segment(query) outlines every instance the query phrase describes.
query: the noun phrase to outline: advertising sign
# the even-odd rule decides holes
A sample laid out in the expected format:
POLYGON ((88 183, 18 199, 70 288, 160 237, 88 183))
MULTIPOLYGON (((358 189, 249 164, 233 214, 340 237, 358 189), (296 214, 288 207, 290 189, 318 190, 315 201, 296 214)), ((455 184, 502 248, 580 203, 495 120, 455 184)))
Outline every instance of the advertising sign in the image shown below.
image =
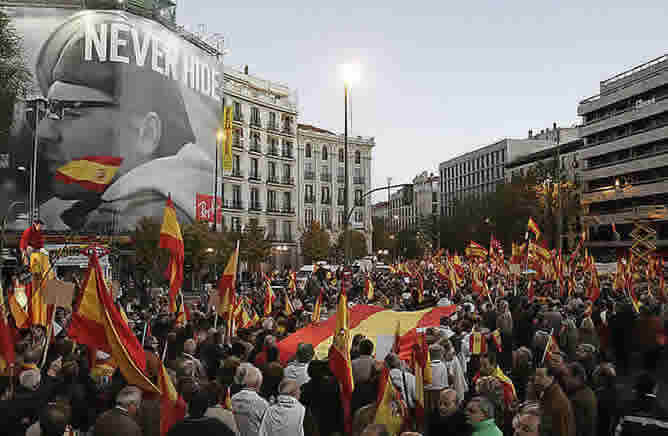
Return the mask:
MULTIPOLYGON (((36 168, 36 190, 40 216, 47 230, 106 231, 113 225, 116 230, 132 230, 143 216, 161 217, 166 198, 171 195, 181 221, 189 222, 196 219, 192 204, 197 192, 210 192, 214 177, 216 134, 221 118, 222 65, 218 58, 193 45, 173 30, 157 22, 119 10, 82 10, 27 7, 3 7, 22 40, 27 63, 33 74, 33 97, 46 101, 47 110, 35 119, 28 102, 21 102, 16 109, 16 124, 9 144, 0 144, 0 155, 9 155, 10 168, 0 169, 0 209, 4 210, 14 201, 25 201, 29 187, 29 172, 36 168), (37 139, 37 161, 33 162, 33 143, 37 139)), ((28 223, 15 221, 10 227, 21 231, 28 223)))
MULTIPOLYGON (((195 212, 195 220, 213 223, 214 221, 214 213, 213 196, 204 194, 197 193, 196 197, 195 212)), ((217 196, 216 223, 219 224, 222 222, 222 208, 221 210, 222 199, 217 196)))

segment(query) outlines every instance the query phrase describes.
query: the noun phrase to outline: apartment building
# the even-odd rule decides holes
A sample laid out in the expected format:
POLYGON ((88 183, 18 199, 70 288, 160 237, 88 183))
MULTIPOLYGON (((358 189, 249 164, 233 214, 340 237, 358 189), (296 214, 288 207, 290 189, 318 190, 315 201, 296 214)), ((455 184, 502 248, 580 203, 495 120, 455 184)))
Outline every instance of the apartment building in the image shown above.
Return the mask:
POLYGON ((392 232, 396 232, 407 229, 410 230, 418 230, 423 223, 430 219, 436 220, 440 214, 440 209, 439 176, 424 170, 423 172, 414 177, 411 184, 396 191, 390 196, 390 208, 389 215, 390 223, 388 227, 392 232))
POLYGON ((507 138, 443 162, 439 165, 440 185, 440 200, 441 214, 448 217, 453 214, 457 202, 469 196, 481 196, 495 191, 497 184, 505 182, 505 164, 519 156, 528 154, 535 150, 546 147, 550 144, 550 139, 513 139, 507 138))
POLYGON ((312 125, 298 124, 298 180, 297 205, 299 212, 299 230, 308 229, 313 221, 318 221, 331 235, 334 242, 344 228, 345 182, 345 160, 348 159, 348 172, 349 194, 348 209, 353 211, 350 217, 351 228, 365 234, 368 249, 371 250, 371 198, 363 195, 371 189, 371 161, 376 139, 362 136, 348 137, 348 157, 344 151, 344 136, 312 125))
POLYGON ((622 250, 631 245, 630 233, 636 221, 651 221, 658 233, 658 246, 665 246, 668 241, 668 212, 666 206, 668 202, 668 55, 664 55, 600 82, 598 94, 580 102, 577 110, 582 119, 581 135, 584 141, 583 148, 579 154, 583 163, 577 171, 584 185, 581 200, 588 214, 589 244, 598 256, 612 255, 617 249, 622 250))
POLYGON ((233 169, 231 174, 223 177, 223 223, 228 229, 239 230, 253 221, 265 229, 266 238, 272 241, 272 264, 279 268, 286 267, 297 268, 297 173, 296 144, 298 110, 295 92, 286 85, 263 79, 248 73, 248 68, 238 69, 226 67, 224 77, 225 105, 233 106, 233 169))

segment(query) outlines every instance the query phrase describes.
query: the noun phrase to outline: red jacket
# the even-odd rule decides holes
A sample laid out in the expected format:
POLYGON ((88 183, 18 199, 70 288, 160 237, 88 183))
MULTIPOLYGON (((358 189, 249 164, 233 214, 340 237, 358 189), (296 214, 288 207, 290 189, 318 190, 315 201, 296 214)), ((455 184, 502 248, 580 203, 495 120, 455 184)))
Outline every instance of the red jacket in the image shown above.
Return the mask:
POLYGON ((23 232, 20 242, 20 249, 24 252, 29 245, 34 249, 38 250, 44 247, 44 241, 43 236, 41 230, 37 230, 33 224, 23 232))

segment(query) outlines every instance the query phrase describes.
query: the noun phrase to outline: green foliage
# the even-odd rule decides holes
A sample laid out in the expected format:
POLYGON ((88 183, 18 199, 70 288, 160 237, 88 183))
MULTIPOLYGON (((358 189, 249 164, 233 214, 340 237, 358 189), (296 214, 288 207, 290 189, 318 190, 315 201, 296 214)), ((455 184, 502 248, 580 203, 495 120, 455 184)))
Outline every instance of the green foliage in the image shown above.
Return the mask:
POLYGON ((0 143, 6 143, 13 123, 14 106, 18 98, 26 95, 31 82, 31 75, 29 70, 26 65, 23 54, 23 50, 20 37, 12 26, 10 17, 0 9, 0 143))
POLYGON ((251 222, 244 231, 241 236, 240 253, 240 257, 247 262, 251 271, 259 271, 259 265, 270 257, 271 253, 271 242, 264 238, 264 229, 258 226, 256 222, 252 221, 251 222))
MULTIPOLYGON (((350 251, 351 261, 369 255, 364 234, 355 230, 350 230, 350 251)), ((335 248, 338 256, 343 256, 345 253, 345 232, 341 232, 337 240, 335 248)))
POLYGON ((326 259, 328 258, 330 249, 330 234, 322 228, 319 222, 313 221, 310 228, 302 233, 300 240, 304 262, 307 264, 326 259))
POLYGON ((168 260, 168 255, 167 251, 158 247, 160 234, 161 222, 157 217, 143 217, 137 224, 133 237, 135 245, 135 268, 142 280, 148 280, 150 285, 161 284, 166 281, 164 274, 168 260))

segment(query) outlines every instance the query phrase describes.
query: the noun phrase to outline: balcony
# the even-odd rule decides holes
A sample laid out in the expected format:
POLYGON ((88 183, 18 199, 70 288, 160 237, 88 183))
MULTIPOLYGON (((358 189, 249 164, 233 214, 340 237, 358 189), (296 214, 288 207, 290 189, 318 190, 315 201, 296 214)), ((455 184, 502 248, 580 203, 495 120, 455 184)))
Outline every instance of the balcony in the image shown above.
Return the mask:
POLYGON ((296 213, 294 207, 290 206, 284 206, 280 207, 279 205, 274 204, 270 204, 267 208, 267 212, 273 214, 292 214, 296 213))
POLYGON ((288 134, 292 134, 293 132, 293 126, 290 124, 285 124, 282 129, 282 132, 288 134))
POLYGON ((365 178, 363 177, 354 177, 353 179, 353 183, 357 185, 364 185, 365 183, 365 178))
POLYGON ((270 175, 267 179, 267 183, 272 184, 280 184, 278 177, 275 175, 270 175))
POLYGON ((233 168, 233 170, 229 177, 236 178, 244 178, 244 176, 242 172, 238 169, 237 168, 233 168))
POLYGON ((652 103, 638 107, 633 106, 620 112, 604 118, 598 119, 581 127, 581 136, 585 137, 626 124, 645 118, 659 114, 668 110, 668 98, 663 98, 652 103))
POLYGON ((243 150, 243 139, 235 138, 237 139, 233 139, 232 144, 232 146, 233 148, 243 150))
POLYGON ((243 202, 239 199, 235 199, 231 200, 224 200, 223 203, 223 208, 227 209, 236 210, 243 210, 244 208, 243 202))
POLYGON ((616 210, 609 213, 604 213, 600 212, 596 215, 591 215, 586 218, 592 224, 600 225, 625 224, 631 224, 639 220, 646 221, 666 221, 668 218, 668 208, 664 205, 648 205, 616 210))
POLYGON ((315 178, 315 172, 311 171, 305 171, 304 174, 304 179, 307 180, 314 180, 315 178))
POLYGON ((337 183, 340 184, 344 184, 345 182, 345 176, 343 175, 337 175, 337 183))
POLYGON ((618 161, 614 164, 598 168, 588 169, 583 170, 581 177, 582 181, 587 181, 624 174, 668 166, 668 154, 664 153, 652 156, 640 156, 633 158, 618 161))
POLYGON ((290 177, 284 177, 281 182, 284 185, 294 186, 295 182, 294 183, 294 178, 290 177))
POLYGON ((326 197, 321 199, 321 204, 326 205, 332 204, 331 203, 331 199, 330 197, 326 197))
POLYGON ((238 123, 243 123, 243 116, 240 114, 235 113, 233 117, 233 122, 238 123))
POLYGON ((267 153, 269 156, 273 156, 277 157, 279 156, 279 152, 278 148, 274 146, 273 148, 271 145, 268 149, 267 153))
POLYGON ((662 194, 668 192, 668 180, 662 179, 646 183, 636 183, 629 187, 617 191, 614 187, 583 193, 581 196, 581 203, 584 205, 601 202, 615 200, 620 200, 635 197, 643 197, 653 195, 662 194))
POLYGON ((250 205, 249 206, 249 211, 254 212, 261 212, 262 210, 262 206, 260 202, 258 201, 251 201, 250 205))
POLYGON ((305 200, 304 198, 305 203, 315 203, 315 197, 313 196, 305 196, 305 200))
POLYGON ((260 128, 262 127, 261 122, 259 118, 251 118, 250 123, 250 125, 251 127, 260 128))
POLYGON ((332 176, 331 178, 331 174, 327 173, 322 173, 320 179, 323 182, 331 182, 332 176))
POLYGON ((262 154, 262 148, 260 143, 252 143, 249 148, 249 152, 251 153, 262 154))
POLYGON ((292 159, 294 158, 292 151, 292 149, 283 149, 282 151, 282 155, 281 155, 283 158, 292 159))
POLYGON ((293 235, 288 233, 289 234, 283 234, 281 238, 281 242, 291 243, 294 242, 294 238, 293 235))
POLYGON ((261 175, 259 172, 251 172, 250 176, 249 177, 249 181, 254 182, 262 182, 261 175))
POLYGON ((272 131, 278 132, 279 131, 277 123, 273 123, 269 122, 267 126, 267 130, 272 131))

